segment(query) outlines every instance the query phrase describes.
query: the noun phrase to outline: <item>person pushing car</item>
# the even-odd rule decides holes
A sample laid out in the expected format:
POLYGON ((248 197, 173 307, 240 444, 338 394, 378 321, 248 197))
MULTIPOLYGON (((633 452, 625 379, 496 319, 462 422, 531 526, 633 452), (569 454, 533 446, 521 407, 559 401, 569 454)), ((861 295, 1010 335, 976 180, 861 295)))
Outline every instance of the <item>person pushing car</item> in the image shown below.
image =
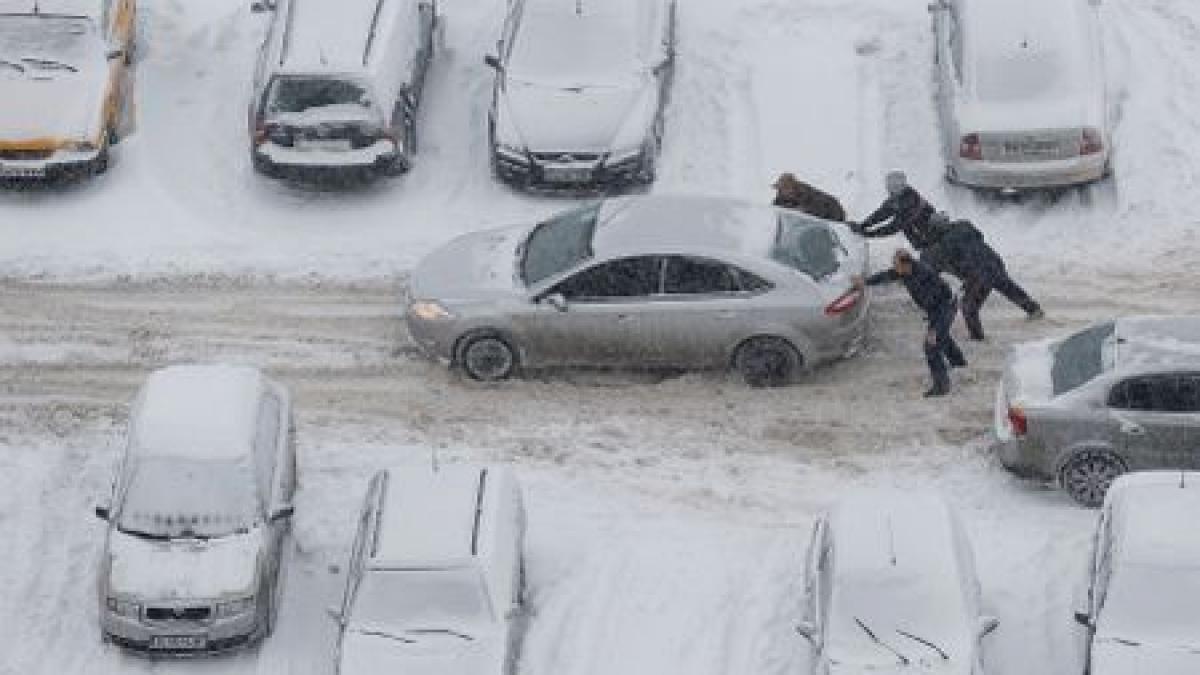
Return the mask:
POLYGON ((925 312, 927 325, 924 340, 924 352, 931 375, 932 385, 924 397, 944 396, 950 392, 950 381, 947 362, 952 367, 964 367, 968 364, 961 350, 950 334, 950 330, 957 312, 957 302, 950 287, 933 268, 915 259, 908 250, 900 249, 894 254, 892 268, 864 278, 857 276, 852 280, 855 287, 860 290, 866 287, 899 281, 903 283, 915 303, 925 312))
POLYGON ((867 238, 879 238, 902 232, 917 251, 922 251, 936 243, 941 233, 932 229, 929 222, 936 210, 922 195, 909 185, 906 175, 901 171, 891 171, 884 177, 888 196, 878 209, 860 223, 852 226, 855 232, 867 238))
POLYGON ((773 206, 797 210, 816 217, 836 222, 846 222, 846 212, 838 200, 831 195, 805 182, 801 181, 792 173, 782 173, 772 186, 777 191, 773 206))

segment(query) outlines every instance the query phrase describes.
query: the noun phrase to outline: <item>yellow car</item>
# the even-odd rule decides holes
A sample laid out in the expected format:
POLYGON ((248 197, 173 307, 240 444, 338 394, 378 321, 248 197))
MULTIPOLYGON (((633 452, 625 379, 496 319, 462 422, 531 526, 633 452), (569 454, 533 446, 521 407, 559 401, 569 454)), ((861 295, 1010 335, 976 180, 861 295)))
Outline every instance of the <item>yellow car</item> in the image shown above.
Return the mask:
POLYGON ((132 112, 132 81, 130 69, 136 35, 135 0, 0 0, 0 178, 54 178, 100 173, 108 169, 110 148, 118 141, 132 112))

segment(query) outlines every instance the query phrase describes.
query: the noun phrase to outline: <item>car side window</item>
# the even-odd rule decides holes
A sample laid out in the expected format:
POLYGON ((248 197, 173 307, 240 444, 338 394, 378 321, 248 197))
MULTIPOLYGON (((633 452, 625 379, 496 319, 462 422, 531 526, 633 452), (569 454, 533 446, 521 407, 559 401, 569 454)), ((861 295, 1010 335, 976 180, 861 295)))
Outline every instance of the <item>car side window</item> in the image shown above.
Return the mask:
POLYGON ((721 262, 689 257, 675 256, 667 259, 664 277, 664 292, 668 294, 703 295, 736 293, 742 290, 739 276, 737 270, 721 262))
POLYGON ((272 486, 275 474, 280 428, 281 402, 277 396, 269 393, 264 396, 260 405, 255 441, 256 476, 259 483, 260 492, 267 501, 272 498, 272 486))
POLYGON ((1165 378, 1159 392, 1161 409, 1165 412, 1182 413, 1195 413, 1200 412, 1200 377, 1192 375, 1181 375, 1173 377, 1165 378))
POLYGON ((552 292, 556 292, 573 301, 597 301, 646 297, 660 293, 662 261, 658 256, 641 256, 615 260, 599 264, 584 270, 557 285, 552 292))
POLYGON ((1115 385, 1110 393, 1109 404, 1112 408, 1137 411, 1176 413, 1200 413, 1200 375, 1189 375, 1145 377, 1126 380, 1115 385))

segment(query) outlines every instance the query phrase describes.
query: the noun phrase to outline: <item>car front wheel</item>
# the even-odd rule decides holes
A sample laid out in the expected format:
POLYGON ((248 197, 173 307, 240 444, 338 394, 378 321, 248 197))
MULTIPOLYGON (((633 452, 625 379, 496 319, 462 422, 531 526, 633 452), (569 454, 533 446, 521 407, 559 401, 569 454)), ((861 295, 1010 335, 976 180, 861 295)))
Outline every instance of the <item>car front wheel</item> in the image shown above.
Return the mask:
POLYGON ((1128 470, 1125 463, 1111 452, 1099 450, 1087 450, 1076 454, 1066 463, 1061 474, 1061 483, 1066 492, 1076 501, 1082 505, 1093 508, 1101 505, 1108 490, 1115 479, 1128 470))
POLYGON ((518 363, 517 352, 507 340, 493 333, 476 333, 464 338, 461 344, 458 361, 464 372, 472 379, 484 382, 493 382, 507 379, 515 373, 518 363))
POLYGON ((737 350, 734 360, 735 369, 739 372, 747 384, 753 387, 778 387, 788 384, 801 365, 801 358, 793 346, 786 340, 776 337, 756 337, 747 341, 737 350))

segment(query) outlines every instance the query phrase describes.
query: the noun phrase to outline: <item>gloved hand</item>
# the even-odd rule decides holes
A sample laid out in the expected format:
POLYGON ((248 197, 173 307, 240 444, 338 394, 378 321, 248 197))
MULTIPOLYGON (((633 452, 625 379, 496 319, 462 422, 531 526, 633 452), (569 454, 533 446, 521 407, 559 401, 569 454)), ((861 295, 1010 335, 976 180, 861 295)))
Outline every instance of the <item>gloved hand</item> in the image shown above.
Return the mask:
POLYGON ((863 234, 865 228, 862 224, 857 222, 851 221, 847 221, 846 223, 854 233, 859 235, 863 234))

